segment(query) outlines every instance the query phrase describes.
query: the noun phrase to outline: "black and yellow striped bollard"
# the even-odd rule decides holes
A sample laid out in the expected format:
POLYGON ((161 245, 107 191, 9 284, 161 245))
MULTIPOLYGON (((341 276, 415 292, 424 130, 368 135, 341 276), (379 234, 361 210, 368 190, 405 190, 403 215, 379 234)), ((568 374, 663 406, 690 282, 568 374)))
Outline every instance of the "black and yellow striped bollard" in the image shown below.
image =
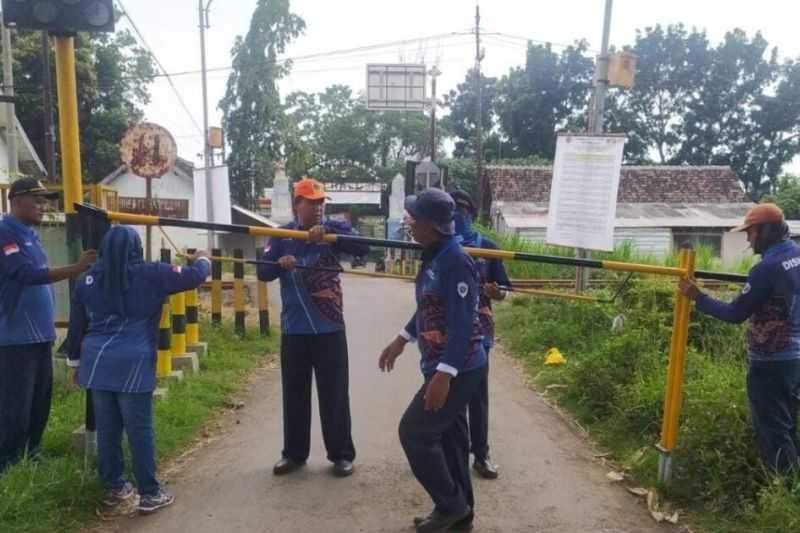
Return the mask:
MULTIPOLYGON (((157 355, 157 377, 162 378, 170 376, 172 372, 171 349, 171 335, 170 306, 168 298, 162 306, 162 311, 159 326, 158 348, 157 355)), ((167 263, 171 262, 170 249, 161 249, 161 262, 167 263)))
MULTIPOLYGON (((241 336, 244 336, 246 332, 246 316, 244 292, 244 262, 237 261, 233 263, 234 275, 234 300, 235 322, 235 332, 241 336)), ((244 259, 243 249, 234 249, 233 257, 237 259, 244 259)))
POLYGON ((259 314, 259 323, 261 336, 270 336, 270 324, 269 307, 268 286, 267 282, 261 281, 257 281, 257 290, 259 314))
MULTIPOLYGON (((212 262, 212 274, 211 311, 212 325, 219 326, 222 322, 222 277, 223 265, 220 260, 214 259, 212 262)), ((221 257, 222 253, 221 249, 212 249, 212 257, 221 257)))

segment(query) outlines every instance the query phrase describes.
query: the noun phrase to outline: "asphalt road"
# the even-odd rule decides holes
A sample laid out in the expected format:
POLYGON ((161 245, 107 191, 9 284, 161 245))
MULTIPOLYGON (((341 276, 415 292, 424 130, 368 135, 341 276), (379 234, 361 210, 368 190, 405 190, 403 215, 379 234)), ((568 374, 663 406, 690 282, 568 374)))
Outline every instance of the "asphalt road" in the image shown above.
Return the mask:
MULTIPOLYGON (((280 455, 282 436, 280 374, 276 367, 261 370, 241 396, 244 408, 226 414, 215 432, 218 436, 192 454, 176 471, 168 474, 169 485, 178 498, 175 505, 151 517, 126 518, 105 525, 104 530, 124 532, 195 533, 246 532, 293 533, 412 532, 411 517, 430 511, 430 500, 411 475, 397 437, 397 423, 420 382, 417 347, 409 346, 392 374, 380 374, 376 362, 381 349, 407 321, 413 309, 413 286, 401 281, 350 277, 345 280, 345 301, 350 351, 352 416, 358 456, 355 475, 346 479, 335 479, 325 458, 316 411, 312 428, 312 453, 307 468, 288 477, 274 478, 270 469, 280 455)), ((655 525, 641 501, 606 478, 607 468, 597 462, 589 445, 526 384, 511 361, 499 351, 492 354, 491 381, 492 408, 490 439, 494 458, 502 469, 499 481, 475 480, 476 504, 476 532, 497 533, 534 532, 563 533, 646 533, 672 531, 671 527, 655 525)))

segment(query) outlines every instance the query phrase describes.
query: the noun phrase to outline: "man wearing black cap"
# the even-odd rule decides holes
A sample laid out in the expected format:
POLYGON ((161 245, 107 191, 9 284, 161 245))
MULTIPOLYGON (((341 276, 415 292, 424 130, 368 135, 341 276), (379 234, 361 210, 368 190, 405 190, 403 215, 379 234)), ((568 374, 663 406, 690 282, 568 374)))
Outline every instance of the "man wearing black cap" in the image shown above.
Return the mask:
POLYGON ((31 227, 41 223, 45 202, 58 196, 58 192, 49 192, 37 179, 23 178, 12 183, 8 196, 11 203, 11 213, 0 220, 0 472, 18 459, 26 452, 36 454, 49 416, 52 385, 52 363, 51 346, 55 339, 54 320, 54 300, 51 284, 66 279, 76 277, 90 266, 97 256, 94 251, 84 251, 77 264, 51 269, 47 267, 47 257, 37 234, 31 227))
POLYGON ((445 530, 470 531, 474 515, 474 500, 469 470, 469 442, 465 409, 486 376, 486 361, 478 315, 479 279, 473 262, 454 237, 454 202, 448 194, 438 189, 426 189, 416 197, 408 197, 406 204, 412 236, 423 246, 422 265, 416 281, 417 311, 395 340, 386 347, 380 357, 379 364, 382 371, 391 371, 407 342, 418 340, 422 357, 421 362, 424 384, 415 395, 402 418, 399 428, 400 439, 413 473, 434 501, 434 508, 430 515, 413 520, 418 532, 425 533, 445 530))
MULTIPOLYGON (((492 307, 492 300, 503 300, 506 294, 500 287, 510 287, 511 283, 506 272, 503 262, 499 259, 476 258, 475 261, 480 280, 479 317, 482 328, 483 344, 487 357, 487 377, 481 384, 478 392, 468 405, 468 414, 471 451, 475 458, 473 467, 480 476, 486 479, 496 479, 499 475, 498 467, 490 460, 488 435, 489 423, 489 379, 488 375, 489 365, 489 354, 495 339, 495 325, 492 307)), ((462 246, 474 248, 498 249, 497 244, 482 235, 472 227, 472 222, 477 210, 469 194, 463 191, 455 191, 451 193, 456 206, 454 218, 456 235, 462 246)))

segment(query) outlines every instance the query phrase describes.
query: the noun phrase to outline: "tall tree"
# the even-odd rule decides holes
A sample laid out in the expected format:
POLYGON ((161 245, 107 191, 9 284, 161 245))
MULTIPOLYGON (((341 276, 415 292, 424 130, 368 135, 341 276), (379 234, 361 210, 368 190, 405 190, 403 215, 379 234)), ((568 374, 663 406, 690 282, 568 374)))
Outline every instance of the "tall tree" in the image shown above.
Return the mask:
POLYGON ((550 45, 535 45, 529 42, 525 67, 513 69, 499 81, 497 90, 496 111, 501 131, 509 141, 510 150, 503 154, 507 157, 522 157, 535 156, 552 159, 555 151, 555 132, 559 129, 582 126, 592 85, 593 60, 585 56, 589 46, 586 41, 580 41, 566 48, 560 54, 556 54, 550 45))
MULTIPOLYGON (((476 72, 474 68, 469 70, 464 81, 444 96, 443 106, 448 109, 448 114, 442 121, 442 125, 448 133, 456 138, 453 155, 457 158, 463 158, 474 157, 474 145, 476 137, 478 96, 476 92, 476 72)), ((482 127, 485 132, 491 132, 495 125, 495 100, 497 96, 497 78, 487 77, 481 74, 482 104, 482 127)), ((487 143, 488 146, 494 146, 494 143, 487 143)))
POLYGON ((333 85, 321 93, 311 94, 300 91, 287 95, 286 106, 294 142, 295 154, 307 154, 298 165, 289 163, 290 173, 293 177, 309 173, 325 180, 371 180, 382 176, 407 157, 425 152, 429 141, 429 122, 423 114, 398 112, 369 112, 363 97, 353 95, 349 86, 333 85))
POLYGON ((755 199, 774 188, 783 166, 800 152, 800 69, 795 62, 778 62, 776 49, 771 49, 761 33, 750 38, 741 30, 730 31, 719 45, 712 46, 703 32, 687 30, 682 24, 663 28, 658 26, 638 32, 632 51, 638 56, 639 69, 634 89, 614 94, 609 103, 609 129, 627 132, 626 161, 640 163, 653 161, 662 164, 730 165, 741 179, 749 195, 755 199))
MULTIPOLYGON (((121 164, 119 156, 119 143, 129 127, 144 117, 143 107, 150 101, 149 86, 156 72, 153 60, 148 52, 136 44, 136 40, 128 30, 120 30, 113 34, 78 34, 76 41, 76 64, 78 83, 78 100, 83 174, 86 181, 99 181, 121 164)), ((17 115, 38 154, 43 155, 45 148, 45 134, 42 116, 43 105, 42 100, 43 70, 40 33, 24 30, 16 33, 14 41, 14 66, 17 89, 17 115)))
POLYGON ((292 40, 299 36, 305 29, 305 21, 291 12, 289 0, 258 0, 247 35, 243 38, 238 35, 232 50, 233 70, 228 80, 226 94, 218 105, 223 113, 223 124, 231 149, 228 158, 232 195, 235 201, 247 205, 254 203, 253 192, 258 195, 263 188, 269 185, 274 177, 274 163, 282 158, 289 140, 289 129, 277 85, 278 80, 287 75, 291 67, 291 61, 278 59, 292 40))

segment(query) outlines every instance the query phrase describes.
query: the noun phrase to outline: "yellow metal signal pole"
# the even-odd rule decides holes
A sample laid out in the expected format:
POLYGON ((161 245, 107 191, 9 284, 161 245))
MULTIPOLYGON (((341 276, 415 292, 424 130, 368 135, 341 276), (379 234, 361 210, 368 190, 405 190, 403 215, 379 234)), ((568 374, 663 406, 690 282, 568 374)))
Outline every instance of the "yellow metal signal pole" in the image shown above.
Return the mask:
MULTIPOLYGON (((77 89, 74 40, 74 36, 56 35, 55 40, 55 49, 61 154, 62 164, 62 178, 66 224, 68 258, 70 263, 77 263, 81 248, 80 238, 81 234, 78 215, 74 205, 83 201, 77 89)), ((86 451, 95 448, 95 420, 90 391, 87 390, 86 403, 85 430, 86 451)))
MULTIPOLYGON (((74 36, 55 36, 55 47, 60 136, 64 198, 64 205, 68 228, 70 227, 70 219, 74 219, 76 224, 74 203, 83 201, 78 111, 77 88, 75 60, 74 36)), ((68 242, 73 243, 79 232, 75 232, 71 241, 68 234, 68 242)))

